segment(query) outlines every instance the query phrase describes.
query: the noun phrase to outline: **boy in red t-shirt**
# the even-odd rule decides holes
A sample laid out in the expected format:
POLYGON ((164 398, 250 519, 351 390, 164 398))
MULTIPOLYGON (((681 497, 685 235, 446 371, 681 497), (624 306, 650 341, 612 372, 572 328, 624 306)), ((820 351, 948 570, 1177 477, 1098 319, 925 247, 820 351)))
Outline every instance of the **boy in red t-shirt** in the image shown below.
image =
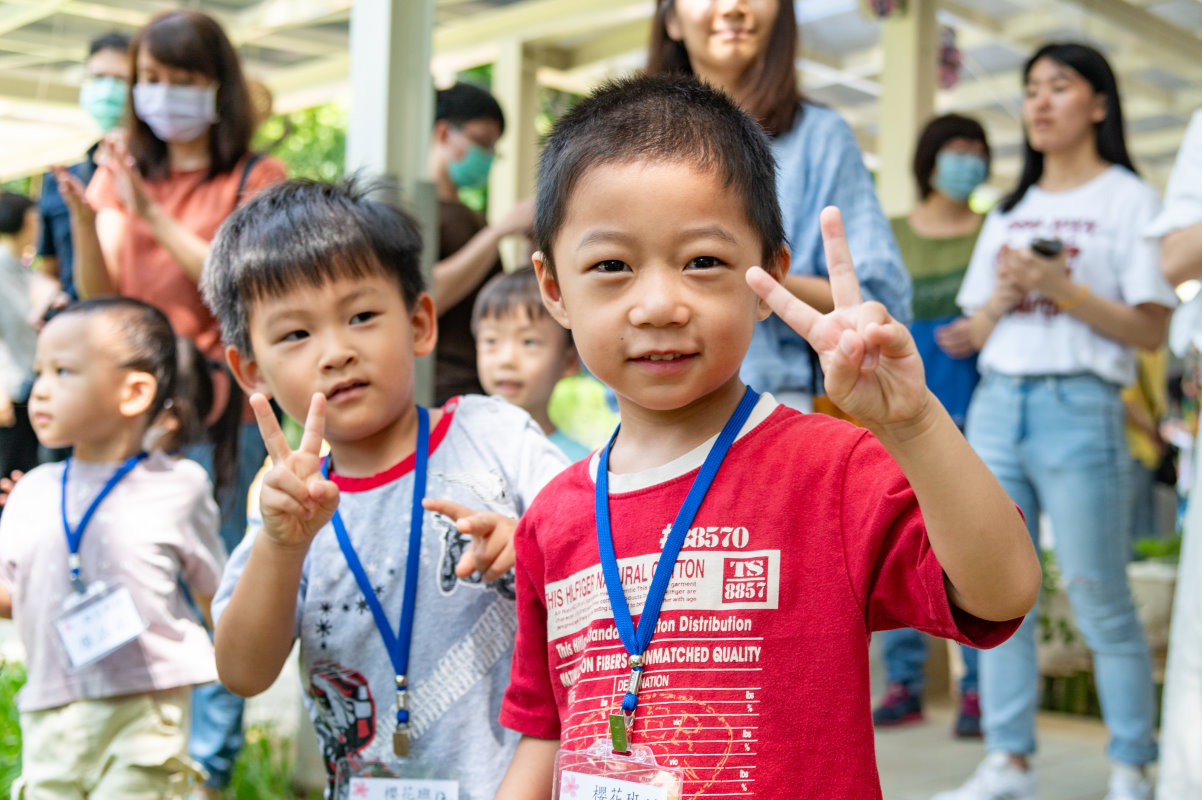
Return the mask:
POLYGON ((1004 641, 1035 602, 1041 580, 1038 561, 1019 512, 928 390, 912 337, 879 303, 862 302, 837 210, 821 215, 835 309, 824 316, 776 282, 788 265, 769 142, 759 127, 725 96, 688 78, 639 77, 605 86, 562 118, 549 138, 539 171, 536 264, 544 302, 554 318, 572 331, 582 360, 617 396, 623 424, 609 447, 554 478, 523 517, 516 535, 519 630, 501 722, 525 734, 497 798, 548 798, 556 750, 586 750, 626 719, 630 744, 649 746, 658 763, 683 770, 685 798, 718 796, 880 798, 870 712, 867 650, 871 631, 909 626, 985 648, 1004 641), (828 396, 868 430, 820 415, 802 415, 746 389, 738 374, 755 326, 773 310, 805 337, 820 356, 828 396), (654 577, 661 561, 670 580, 658 610, 654 577), (641 691, 628 692, 633 674, 641 678, 641 691), (703 501, 683 511, 687 493, 703 501), (716 474, 707 491, 692 484, 716 474))

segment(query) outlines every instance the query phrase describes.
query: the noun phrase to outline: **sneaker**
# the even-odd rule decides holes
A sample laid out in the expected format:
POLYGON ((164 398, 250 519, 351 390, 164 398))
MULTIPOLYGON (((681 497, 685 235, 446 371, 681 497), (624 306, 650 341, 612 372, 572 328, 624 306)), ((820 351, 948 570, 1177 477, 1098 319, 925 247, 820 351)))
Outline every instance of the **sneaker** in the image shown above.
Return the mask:
POLYGON ((981 723, 981 715, 978 692, 974 690, 967 690, 961 694, 959 710, 953 731, 955 736, 961 738, 982 738, 981 723))
POLYGON ((912 692, 901 683, 891 683, 885 697, 877 708, 873 710, 873 721, 876 726, 892 726, 921 721, 923 718, 921 696, 912 692))
POLYGON ((1140 769, 1122 764, 1114 764, 1110 775, 1109 790, 1105 800, 1151 800, 1153 793, 1151 782, 1147 779, 1140 769))
POLYGON ((988 755, 969 779, 960 788, 940 793, 932 800, 1037 800, 1034 774, 1032 770, 1023 771, 1011 764, 1007 752, 993 752, 988 755))

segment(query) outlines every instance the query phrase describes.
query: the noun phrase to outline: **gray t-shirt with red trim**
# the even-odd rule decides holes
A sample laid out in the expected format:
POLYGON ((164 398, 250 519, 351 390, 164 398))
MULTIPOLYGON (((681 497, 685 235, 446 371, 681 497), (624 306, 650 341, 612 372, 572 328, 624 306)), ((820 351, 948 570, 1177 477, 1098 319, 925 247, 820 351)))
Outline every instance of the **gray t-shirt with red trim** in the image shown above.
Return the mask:
MULTIPOLYGON (((493 798, 519 737, 498 724, 499 707, 509 678, 516 623, 512 572, 491 583, 455 577, 454 567, 470 542, 446 516, 426 511, 409 667, 410 755, 459 778, 463 799, 493 798)), ((305 563, 298 595, 295 635, 301 640, 301 662, 308 706, 332 777, 335 760, 348 756, 374 761, 391 759, 395 726, 395 672, 364 596, 348 566, 329 524, 315 536, 305 563)), ((426 496, 519 517, 546 483, 567 465, 567 460, 524 411, 500 399, 469 395, 450 401, 432 433, 426 496)), ((340 513, 355 549, 395 632, 401 610, 413 488, 413 457, 370 479, 332 478, 341 485, 340 513)), ((262 524, 257 507, 251 512, 247 536, 231 555, 213 606, 215 617, 224 610, 262 524)))

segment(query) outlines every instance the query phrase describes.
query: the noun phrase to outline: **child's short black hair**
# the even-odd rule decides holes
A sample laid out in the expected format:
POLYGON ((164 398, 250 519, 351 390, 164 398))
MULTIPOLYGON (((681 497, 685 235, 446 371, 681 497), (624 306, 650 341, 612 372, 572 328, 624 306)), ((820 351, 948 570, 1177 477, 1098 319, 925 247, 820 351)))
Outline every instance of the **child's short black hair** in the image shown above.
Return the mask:
POLYGON ((495 97, 486 90, 472 84, 459 82, 447 89, 437 91, 436 98, 435 120, 448 122, 457 127, 478 119, 495 121, 503 134, 505 127, 505 120, 503 112, 495 97))
MULTIPOLYGON (((475 299, 471 320, 471 331, 476 334, 481 321, 487 318, 501 317, 516 310, 525 310, 533 321, 550 315, 543 304, 534 267, 525 267, 512 272, 498 274, 483 285, 475 299)), ((571 333, 565 329, 565 334, 571 333)))
POLYGON ((410 309, 425 287, 420 268, 422 241, 416 222, 407 214, 386 202, 368 196, 373 187, 353 178, 330 183, 301 179, 286 180, 264 190, 226 219, 214 238, 200 284, 205 301, 220 324, 224 341, 246 355, 252 354, 248 326, 253 302, 303 286, 319 287, 336 278, 362 278, 381 274, 394 280, 410 309))
POLYGON ((156 380, 156 394, 145 416, 151 421, 163 408, 167 400, 174 396, 177 374, 177 354, 175 333, 165 314, 157 308, 143 301, 123 296, 109 295, 76 302, 59 312, 54 319, 78 314, 102 316, 110 320, 121 337, 125 358, 119 363, 120 367, 150 374, 156 380))
POLYGON ((748 221, 762 239, 764 266, 774 263, 782 247, 787 244, 776 191, 775 164, 767 134, 724 93, 688 76, 664 75, 652 76, 643 75, 607 82, 562 117, 549 135, 539 165, 535 233, 540 249, 553 271, 552 244, 565 219, 569 198, 584 174, 598 165, 650 161, 680 162, 714 173, 742 199, 748 221))
POLYGON ((21 231, 26 221, 27 212, 36 205, 30 198, 22 194, 11 192, 0 192, 0 234, 9 235, 15 235, 21 231))

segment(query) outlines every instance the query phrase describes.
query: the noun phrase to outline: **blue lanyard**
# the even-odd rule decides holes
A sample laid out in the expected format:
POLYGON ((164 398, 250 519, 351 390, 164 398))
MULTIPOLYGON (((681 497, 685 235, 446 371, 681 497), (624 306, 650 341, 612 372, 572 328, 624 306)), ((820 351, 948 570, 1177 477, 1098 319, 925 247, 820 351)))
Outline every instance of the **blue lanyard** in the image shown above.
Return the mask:
POLYGON ((596 481, 595 508, 598 544, 605 583, 619 636, 629 655, 632 672, 629 686, 621 704, 629 722, 637 706, 637 694, 643 668, 642 657, 653 637, 665 595, 690 526, 729 449, 751 413, 760 396, 748 386, 738 406, 721 431, 706 457, 673 523, 654 574, 639 622, 636 630, 622 586, 613 540, 609 511, 608 480, 608 455, 620 428, 616 429, 608 444, 600 451, 596 481))
MULTIPOLYGON (((394 667, 396 677, 398 730, 407 731, 409 719, 407 704, 407 675, 414 615, 424 512, 422 504, 426 489, 429 440, 429 419, 427 409, 418 406, 418 428, 415 455, 414 488, 410 524, 409 545, 403 593, 403 601, 398 632, 394 634, 382 605, 358 557, 339 512, 335 511, 332 520, 338 542, 347 563, 367 603, 394 667)), ((328 477, 330 464, 327 457, 322 468, 323 476, 328 477)))
POLYGON ((71 582, 77 593, 85 593, 86 589, 80 577, 81 560, 79 554, 79 547, 85 530, 101 502, 111 493, 118 483, 136 467, 149 454, 142 452, 131 457, 119 467, 104 485, 85 511, 77 527, 73 531, 68 520, 67 504, 68 498, 68 475, 72 458, 65 459, 62 477, 61 508, 62 521, 69 551, 68 562, 71 573, 71 582))

